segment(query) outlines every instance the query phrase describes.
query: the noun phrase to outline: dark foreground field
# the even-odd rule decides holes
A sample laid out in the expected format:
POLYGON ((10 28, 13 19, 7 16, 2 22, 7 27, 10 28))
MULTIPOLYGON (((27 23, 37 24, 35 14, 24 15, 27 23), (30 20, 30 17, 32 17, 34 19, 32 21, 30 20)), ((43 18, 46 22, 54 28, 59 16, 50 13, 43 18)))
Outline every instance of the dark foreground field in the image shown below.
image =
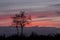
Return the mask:
POLYGON ((10 37, 5 37, 5 35, 1 36, 0 35, 0 40, 60 40, 60 34, 50 35, 38 35, 34 33, 33 32, 30 36, 20 35, 15 35, 17 34, 13 35, 9 36, 10 37))

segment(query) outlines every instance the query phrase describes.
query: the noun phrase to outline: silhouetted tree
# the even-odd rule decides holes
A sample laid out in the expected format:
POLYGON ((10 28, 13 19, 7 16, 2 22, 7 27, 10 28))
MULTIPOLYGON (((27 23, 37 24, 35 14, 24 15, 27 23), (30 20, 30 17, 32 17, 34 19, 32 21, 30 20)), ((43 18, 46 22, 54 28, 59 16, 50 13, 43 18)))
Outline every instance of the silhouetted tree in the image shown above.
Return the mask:
POLYGON ((25 16, 24 11, 21 11, 20 18, 21 19, 19 23, 20 23, 21 29, 21 36, 23 33, 23 27, 26 25, 24 24, 29 24, 29 20, 31 20, 31 16, 25 16))
POLYGON ((23 13, 26 13, 23 11, 22 10, 20 14, 16 14, 13 18, 13 23, 16 23, 17 34, 19 34, 18 26, 22 27, 21 28, 21 35, 23 35, 23 27, 27 24, 29 24, 31 20, 31 16, 27 16, 23 13))
POLYGON ((17 13, 13 18, 13 23, 16 23, 13 25, 15 25, 17 30, 17 34, 19 34, 18 26, 19 22, 17 19, 18 17, 17 13))

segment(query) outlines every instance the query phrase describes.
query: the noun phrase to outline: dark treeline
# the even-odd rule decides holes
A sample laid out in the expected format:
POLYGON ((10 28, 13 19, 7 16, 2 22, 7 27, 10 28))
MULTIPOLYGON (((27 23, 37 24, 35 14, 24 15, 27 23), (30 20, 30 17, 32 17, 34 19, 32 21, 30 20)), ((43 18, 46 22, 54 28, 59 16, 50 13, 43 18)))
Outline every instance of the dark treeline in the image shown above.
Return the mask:
POLYGON ((15 35, 17 34, 13 35, 9 36, 10 37, 5 37, 5 35, 1 36, 0 35, 0 40, 60 40, 60 34, 50 35, 38 35, 35 33, 31 33, 31 35, 30 36, 22 35, 15 35))

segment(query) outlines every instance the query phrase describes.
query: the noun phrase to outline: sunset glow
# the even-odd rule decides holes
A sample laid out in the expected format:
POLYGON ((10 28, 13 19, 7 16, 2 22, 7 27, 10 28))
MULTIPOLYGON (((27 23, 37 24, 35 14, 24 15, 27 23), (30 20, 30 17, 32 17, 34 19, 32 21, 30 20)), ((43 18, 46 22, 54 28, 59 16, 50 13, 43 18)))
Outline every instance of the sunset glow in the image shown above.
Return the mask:
POLYGON ((28 0, 12 0, 14 1, 10 0, 5 0, 7 1, 3 0, 5 1, 1 0, 0 3, 0 26, 12 26, 12 21, 14 20, 10 17, 12 17, 16 14, 19 14, 21 10, 24 10, 25 11, 25 15, 27 15, 27 18, 30 14, 32 19, 32 20, 30 24, 26 24, 26 27, 38 26, 41 27, 55 27, 60 28, 60 0, 55 1, 57 0, 30 0, 32 1, 28 0))
MULTIPOLYGON (((26 25, 26 26, 30 27, 33 26, 46 27, 60 27, 60 18, 59 20, 60 17, 46 17, 44 18, 32 18, 32 20, 30 24, 26 25)), ((0 22, 0 26, 12 26, 12 23, 13 19, 9 18, 3 18, 5 19, 1 19, 0 22)))

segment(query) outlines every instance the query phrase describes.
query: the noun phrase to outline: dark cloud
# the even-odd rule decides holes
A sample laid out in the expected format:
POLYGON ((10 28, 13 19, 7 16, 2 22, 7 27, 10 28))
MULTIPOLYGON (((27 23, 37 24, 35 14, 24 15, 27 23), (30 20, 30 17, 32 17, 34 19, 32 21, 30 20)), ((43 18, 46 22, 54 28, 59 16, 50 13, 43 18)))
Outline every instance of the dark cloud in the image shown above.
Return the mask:
POLYGON ((54 4, 56 5, 52 5, 55 6, 60 6, 60 4, 54 4))
POLYGON ((48 16, 39 16, 36 18, 43 18, 48 16))
POLYGON ((44 21, 54 21, 51 19, 43 19, 45 20, 41 20, 44 21))
POLYGON ((60 16, 60 11, 59 11, 55 13, 58 14, 56 15, 60 16))

